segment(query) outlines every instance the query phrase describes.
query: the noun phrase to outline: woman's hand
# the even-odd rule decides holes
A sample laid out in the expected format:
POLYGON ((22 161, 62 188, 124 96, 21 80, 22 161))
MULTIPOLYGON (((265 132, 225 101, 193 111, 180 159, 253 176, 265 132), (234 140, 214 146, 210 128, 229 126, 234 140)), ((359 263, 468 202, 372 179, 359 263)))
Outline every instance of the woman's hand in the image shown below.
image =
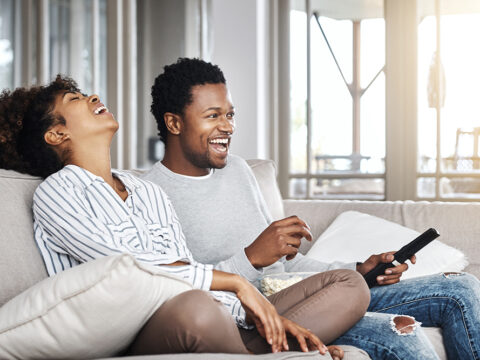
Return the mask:
POLYGON ((275 308, 255 287, 245 280, 243 286, 240 287, 236 294, 247 314, 247 322, 254 324, 261 336, 265 338, 272 348, 273 353, 289 350, 285 330, 282 319, 278 314, 275 308))
POLYGON ((260 334, 265 338, 272 348, 272 352, 276 352, 288 350, 288 345, 285 332, 282 321, 275 308, 254 286, 241 276, 216 270, 214 269, 212 283, 210 289, 215 290, 234 292, 241 303, 247 315, 247 322, 256 326, 260 334))
MULTIPOLYGON (((317 350, 323 355, 328 351, 327 347, 323 343, 318 337, 309 330, 302 327, 294 322, 283 317, 282 317, 282 322, 287 333, 296 338, 299 344, 302 351, 305 352, 317 350)), ((343 358, 343 356, 339 359, 343 358)))

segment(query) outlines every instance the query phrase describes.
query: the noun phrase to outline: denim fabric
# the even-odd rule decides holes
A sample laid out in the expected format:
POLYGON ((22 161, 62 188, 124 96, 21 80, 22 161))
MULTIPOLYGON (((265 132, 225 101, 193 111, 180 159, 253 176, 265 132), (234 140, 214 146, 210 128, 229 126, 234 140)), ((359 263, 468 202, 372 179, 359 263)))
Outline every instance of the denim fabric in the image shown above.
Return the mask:
POLYGON ((393 285, 376 287, 371 289, 371 302, 366 316, 345 334, 335 341, 335 344, 353 345, 363 349, 374 359, 438 359, 431 344, 420 326, 408 334, 398 335, 391 323, 393 315, 408 315, 413 317, 425 327, 441 327, 443 331, 443 337, 448 359, 480 359, 480 281, 468 273, 448 275, 441 274, 405 280, 393 285))

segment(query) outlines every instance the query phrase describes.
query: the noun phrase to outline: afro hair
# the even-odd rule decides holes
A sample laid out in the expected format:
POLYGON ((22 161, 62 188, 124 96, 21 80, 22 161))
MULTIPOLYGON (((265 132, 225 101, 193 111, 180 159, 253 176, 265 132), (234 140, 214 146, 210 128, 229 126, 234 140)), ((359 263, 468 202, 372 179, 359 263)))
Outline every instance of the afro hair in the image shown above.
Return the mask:
POLYGON ((45 132, 54 125, 65 122, 64 118, 59 118, 52 113, 56 96, 60 93, 67 91, 79 92, 77 84, 71 79, 57 75, 56 79, 48 85, 29 88, 18 88, 13 91, 4 90, 0 96, 0 168, 13 170, 24 173, 45 178, 51 174, 61 169, 63 165, 58 154, 45 142, 44 137, 45 132))

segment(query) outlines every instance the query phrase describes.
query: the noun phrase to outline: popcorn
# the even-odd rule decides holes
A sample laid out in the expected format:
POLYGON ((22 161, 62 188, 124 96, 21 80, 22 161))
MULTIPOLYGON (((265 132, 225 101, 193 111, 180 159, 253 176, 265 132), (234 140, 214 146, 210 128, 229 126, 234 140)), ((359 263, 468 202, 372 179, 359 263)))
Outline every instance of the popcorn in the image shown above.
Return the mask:
POLYGON ((274 278, 270 277, 266 277, 261 280, 261 291, 265 296, 269 296, 290 286, 304 279, 299 275, 293 276, 287 279, 274 278))

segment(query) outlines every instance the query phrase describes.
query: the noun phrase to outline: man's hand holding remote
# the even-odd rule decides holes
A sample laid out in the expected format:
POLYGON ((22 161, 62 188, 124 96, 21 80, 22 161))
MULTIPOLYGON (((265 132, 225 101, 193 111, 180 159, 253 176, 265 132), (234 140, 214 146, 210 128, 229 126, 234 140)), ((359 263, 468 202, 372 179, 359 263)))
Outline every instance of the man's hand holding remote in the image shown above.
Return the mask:
MULTIPOLYGON (((357 265, 356 270, 363 275, 367 274, 371 270, 381 263, 388 263, 393 262, 394 258, 393 254, 397 251, 390 251, 392 252, 381 253, 383 254, 372 255, 364 262, 357 265)), ((408 264, 404 263, 385 270, 385 274, 377 277, 377 281, 379 285, 387 285, 394 284, 400 281, 402 275, 408 268, 408 264)), ((414 254, 410 259, 411 263, 414 264, 416 263, 416 258, 414 254)))

